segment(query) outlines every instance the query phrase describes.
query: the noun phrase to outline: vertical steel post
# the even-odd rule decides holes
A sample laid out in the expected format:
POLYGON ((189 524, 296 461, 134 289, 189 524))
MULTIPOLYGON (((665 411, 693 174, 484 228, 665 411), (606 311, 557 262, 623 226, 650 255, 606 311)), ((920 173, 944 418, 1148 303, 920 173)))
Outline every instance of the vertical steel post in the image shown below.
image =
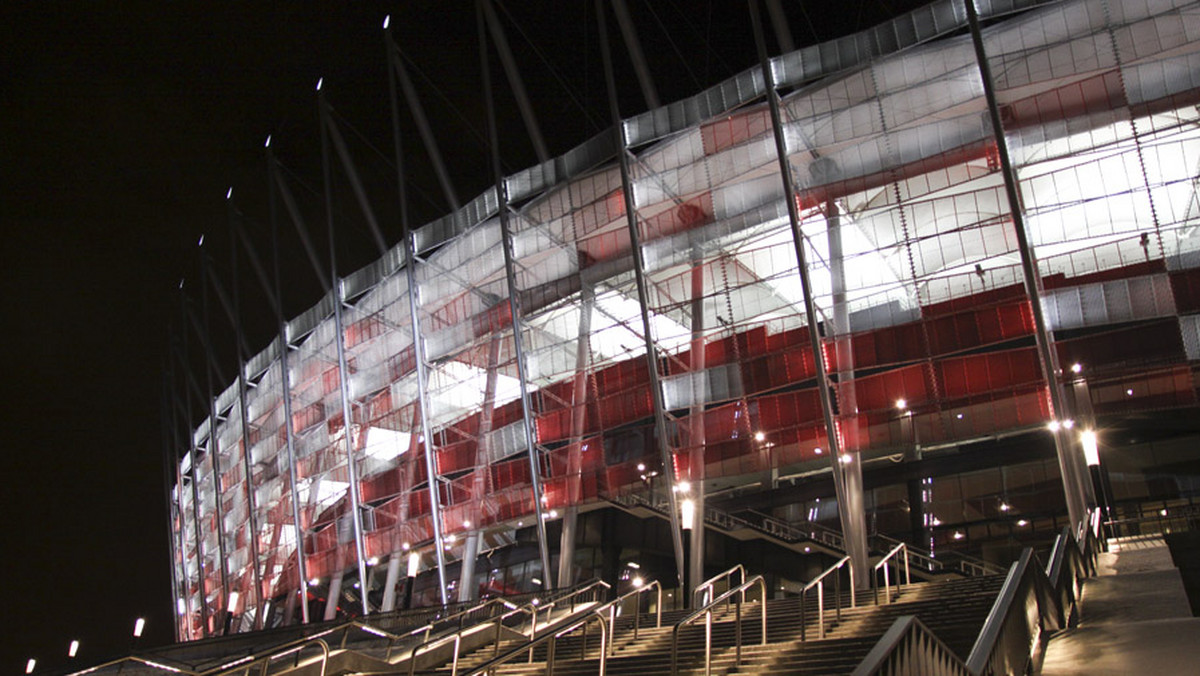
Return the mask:
MULTIPOLYGON (((423 446, 431 505, 431 518, 437 569, 440 600, 443 606, 448 603, 445 555, 442 540, 442 522, 440 492, 437 485, 437 469, 433 446, 433 437, 428 414, 427 374, 423 339, 421 335, 419 318, 418 291, 415 274, 416 252, 414 232, 409 228, 402 147, 399 124, 395 77, 395 68, 389 68, 389 90, 399 199, 405 261, 404 266, 409 300, 410 318, 417 381, 423 446)), ((389 53, 394 49, 389 22, 384 25, 389 53)), ((414 579, 408 578, 406 594, 411 594, 414 579)))
POLYGON ((839 503, 839 511, 848 553, 857 578, 862 585, 869 581, 865 521, 860 494, 857 502, 848 495, 842 459, 843 452, 835 417, 820 335, 820 328, 812 295, 808 266, 782 124, 781 114, 764 40, 758 0, 750 0, 750 11, 766 96, 769 107, 780 173, 784 186, 793 243, 797 260, 811 349, 813 353, 818 395, 826 428, 833 476, 839 503), (858 509, 851 509, 857 503, 858 509))
POLYGON ((597 0, 596 5, 606 85, 609 101, 610 116, 616 142, 626 219, 630 238, 639 306, 641 315, 655 418, 655 433, 667 487, 670 524, 678 584, 683 584, 685 559, 678 501, 676 491, 676 478, 665 418, 665 407, 659 373, 657 352, 652 333, 648 307, 649 303, 631 180, 625 130, 619 111, 615 77, 603 3, 597 0))
POLYGON ((268 138, 267 150, 269 193, 274 279, 280 360, 280 382, 282 397, 287 462, 291 495, 290 499, 294 530, 298 583, 303 625, 310 622, 308 602, 308 581, 304 547, 305 533, 301 517, 298 482, 297 460, 295 450, 291 397, 289 351, 291 347, 282 307, 283 300, 280 273, 280 257, 278 245, 278 212, 275 198, 277 179, 275 173, 278 169, 268 138))
MULTIPOLYGON (((1024 283, 1035 324, 1035 340, 1043 373, 1050 394, 1051 416, 1053 420, 1069 416, 1059 382, 1057 357, 1052 346, 1041 303, 1041 285, 1035 252, 1029 241, 1019 191, 1017 175, 1011 162, 999 107, 974 0, 964 0, 978 67, 993 133, 1000 161, 1005 190, 1017 243, 1024 283)), ((1078 454, 1061 428, 1053 432, 1071 526, 1076 528, 1087 519, 1078 461, 1071 456, 1078 454)))
POLYGON ((361 604, 364 616, 370 614, 368 594, 360 489, 352 436, 353 422, 349 388, 349 372, 345 352, 345 328, 343 318, 344 297, 342 280, 338 277, 332 197, 332 180, 328 153, 329 131, 328 107, 322 92, 318 88, 318 104, 320 117, 325 206, 330 253, 330 274, 336 336, 335 343, 339 374, 339 386, 343 419, 343 431, 348 469, 349 493, 361 604))
POLYGON ((537 523, 536 528, 540 556, 547 589, 554 588, 554 572, 551 568, 541 478, 540 459, 537 446, 536 423, 528 390, 528 374, 525 361, 522 337, 524 332, 519 293, 516 283, 512 232, 510 228, 508 198, 501 163, 494 99, 491 82, 484 14, 491 7, 487 0, 481 0, 477 18, 480 43, 481 68, 485 93, 485 102, 488 115, 489 140, 492 166, 497 194, 499 222, 507 288, 509 293, 509 307, 513 334, 514 356, 517 368, 523 419, 523 429, 531 471, 531 486, 537 523))

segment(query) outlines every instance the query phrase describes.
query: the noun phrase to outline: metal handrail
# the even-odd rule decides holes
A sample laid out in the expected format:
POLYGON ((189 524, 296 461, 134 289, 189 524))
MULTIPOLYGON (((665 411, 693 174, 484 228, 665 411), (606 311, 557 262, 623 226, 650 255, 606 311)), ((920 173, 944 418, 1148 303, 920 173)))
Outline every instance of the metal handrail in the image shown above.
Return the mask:
POLYGON ((416 660, 419 653, 428 651, 450 642, 455 644, 452 662, 452 674, 457 674, 457 666, 462 637, 468 631, 494 624, 496 631, 495 643, 498 651, 501 630, 504 626, 504 621, 516 614, 523 613, 527 614, 532 618, 531 625, 535 630, 536 624, 535 604, 531 603, 511 609, 507 612, 489 619, 484 622, 477 623, 449 634, 427 640, 413 648, 409 655, 409 676, 413 676, 415 672, 416 660))
POLYGON ((692 605, 697 605, 697 599, 702 591, 707 589, 711 591, 716 583, 724 579, 731 577, 736 572, 740 572, 740 580, 739 584, 745 584, 747 571, 743 565, 739 563, 699 584, 692 592, 692 605))
MULTIPOLYGON (((661 628, 662 612, 662 584, 657 580, 653 580, 619 596, 595 611, 599 612, 606 607, 609 612, 609 622, 614 640, 610 642, 610 651, 615 639, 616 630, 615 617, 616 608, 629 597, 636 596, 647 592, 652 588, 657 590, 656 605, 656 628, 661 628)), ((634 640, 638 639, 640 626, 640 614, 635 607, 634 618, 634 640)), ((584 646, 586 649, 586 636, 584 646)))
POLYGON ((727 591, 704 606, 677 622, 672 631, 671 666, 671 674, 678 674, 678 642, 680 630, 700 617, 705 617, 705 676, 711 676, 712 640, 712 609, 720 604, 728 602, 730 598, 736 598, 735 629, 736 664, 740 666, 742 649, 741 610, 746 590, 757 584, 761 587, 761 644, 765 646, 767 639, 767 619, 766 606, 767 594, 764 578, 760 575, 756 575, 737 587, 727 591))
MULTIPOLYGON (((874 602, 878 606, 878 587, 877 580, 879 569, 883 567, 884 579, 884 586, 887 591, 887 601, 890 605, 892 599, 888 564, 899 552, 904 552, 902 559, 904 563, 904 585, 910 585, 911 581, 906 543, 901 542, 885 555, 874 567, 872 578, 872 586, 874 590, 874 602)), ((898 563, 892 563, 897 567, 896 586, 898 595, 901 588, 898 563)))
MULTIPOLYGON (((834 575, 836 619, 841 621, 841 580, 835 573, 850 562, 850 556, 845 556, 808 583, 801 589, 800 598, 801 640, 806 640, 806 600, 808 591, 816 586, 818 598, 818 618, 819 638, 824 638, 825 634, 824 611, 824 581, 829 575, 834 575)), ((857 607, 854 592, 854 573, 853 566, 849 566, 851 607, 857 607)))
POLYGON ((919 673, 929 676, 973 676, 965 663, 915 616, 908 615, 897 618, 850 676, 873 676, 877 674, 904 673, 919 673))
MULTIPOLYGON (((428 640, 414 648, 409 657, 409 675, 415 674, 416 656, 423 651, 427 652, 432 649, 453 641, 455 645, 451 675, 457 675, 458 655, 462 637, 466 631, 494 624, 496 633, 495 648, 499 652, 500 636, 504 621, 518 613, 528 614, 530 618, 529 638, 531 642, 538 638, 538 612, 547 612, 569 599, 572 612, 578 596, 599 588, 611 589, 611 585, 600 579, 594 579, 559 596, 544 604, 535 598, 525 605, 510 608, 508 612, 460 629, 452 634, 428 640)), ((529 654, 532 660, 532 649, 529 654)))
POLYGON ((486 663, 476 666, 469 672, 470 676, 490 673, 494 668, 510 661, 514 658, 527 652, 532 655, 533 649, 542 643, 549 642, 546 672, 553 673, 554 646, 557 639, 582 627, 586 628, 587 623, 594 620, 599 622, 601 627, 601 642, 599 660, 598 676, 605 676, 607 659, 610 641, 610 628, 604 616, 602 608, 597 608, 569 626, 556 632, 544 634, 540 637, 532 638, 526 643, 511 649, 502 655, 498 654, 486 663))

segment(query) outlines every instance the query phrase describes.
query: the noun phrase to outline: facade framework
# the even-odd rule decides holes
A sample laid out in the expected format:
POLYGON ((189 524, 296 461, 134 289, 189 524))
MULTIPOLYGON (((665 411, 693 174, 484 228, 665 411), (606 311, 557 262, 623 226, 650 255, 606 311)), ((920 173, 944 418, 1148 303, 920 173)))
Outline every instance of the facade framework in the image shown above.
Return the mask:
POLYGON ((306 620, 314 598, 316 618, 391 610, 410 558, 439 577, 424 601, 472 598, 494 571, 474 569, 479 553, 517 541, 534 523, 562 520, 562 536, 506 583, 524 590, 567 583, 588 569, 573 557, 578 512, 630 493, 653 493, 700 505, 710 493, 833 470, 846 535, 862 517, 862 463, 1054 427, 1060 476, 1071 514, 1093 500, 1078 434, 1098 418, 1196 406, 1194 368, 1200 353, 1200 3, 1165 0, 976 3, 989 25, 973 33, 964 3, 946 0, 853 36, 775 57, 693 97, 630 118, 559 157, 506 178, 453 213, 414 230, 376 262, 334 282, 334 291, 285 325, 280 339, 244 363, 237 379, 212 399, 211 414, 188 434, 171 490, 173 558, 181 640, 243 630, 306 620), (459 580, 446 580, 446 562, 461 562, 459 580))

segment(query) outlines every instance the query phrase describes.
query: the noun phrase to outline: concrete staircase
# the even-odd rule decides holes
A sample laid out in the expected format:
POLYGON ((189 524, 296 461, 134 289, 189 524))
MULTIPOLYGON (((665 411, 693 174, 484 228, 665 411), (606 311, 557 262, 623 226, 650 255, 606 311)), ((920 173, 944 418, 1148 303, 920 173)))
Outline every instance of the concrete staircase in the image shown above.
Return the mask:
MULTIPOLYGON (((712 632, 712 674, 802 673, 807 674, 847 674, 856 667, 898 616, 916 615, 964 659, 969 652, 1003 583, 1003 576, 979 576, 910 584, 890 605, 880 596, 880 605, 873 605, 871 592, 859 592, 856 608, 843 607, 840 621, 834 621, 833 607, 827 608, 825 639, 818 638, 816 613, 810 607, 805 628, 808 640, 802 642, 799 603, 796 597, 767 601, 768 628, 766 644, 762 644, 759 602, 746 603, 742 608, 742 663, 737 662, 734 611, 726 607, 714 612, 712 632)), ((632 616, 617 621, 616 640, 607 663, 607 674, 670 674, 673 626, 686 615, 684 611, 663 612, 663 626, 655 629, 653 615, 642 615, 638 639, 633 639, 632 616)), ((580 630, 556 640, 554 673, 567 676, 599 673, 599 630, 593 625, 585 638, 580 630)), ((679 673, 704 674, 705 629, 702 621, 679 630, 679 673)), ((547 644, 535 647, 532 658, 523 655, 495 670, 499 675, 547 674, 547 644)), ((461 657, 458 666, 458 674, 472 674, 472 668, 486 663, 497 651, 489 646, 461 657)), ((448 664, 416 673, 449 674, 452 666, 448 664)), ((516 641, 504 643, 500 652, 519 645, 516 641)))

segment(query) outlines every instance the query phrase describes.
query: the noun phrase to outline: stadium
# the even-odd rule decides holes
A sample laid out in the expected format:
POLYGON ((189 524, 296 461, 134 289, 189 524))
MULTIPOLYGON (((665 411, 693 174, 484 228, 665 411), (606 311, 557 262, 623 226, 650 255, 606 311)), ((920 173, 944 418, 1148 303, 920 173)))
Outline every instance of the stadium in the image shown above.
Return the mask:
POLYGON ((171 437, 177 451, 169 482, 177 636, 180 641, 563 588, 588 580, 656 579, 684 606, 698 582, 739 563, 765 576, 766 588, 785 594, 845 556, 863 587, 882 542, 905 541, 917 570, 1009 564, 1026 544, 1045 543, 1097 513, 1111 520, 1190 506, 1198 463, 1195 367, 1200 356, 1200 20, 1195 3, 998 0, 979 3, 980 26, 959 2, 937 2, 857 34, 770 58, 695 96, 628 117, 565 154, 506 177, 453 213, 414 228, 375 263, 333 279, 322 300, 282 325, 277 341, 239 363, 238 377, 204 404, 210 415, 171 437))

